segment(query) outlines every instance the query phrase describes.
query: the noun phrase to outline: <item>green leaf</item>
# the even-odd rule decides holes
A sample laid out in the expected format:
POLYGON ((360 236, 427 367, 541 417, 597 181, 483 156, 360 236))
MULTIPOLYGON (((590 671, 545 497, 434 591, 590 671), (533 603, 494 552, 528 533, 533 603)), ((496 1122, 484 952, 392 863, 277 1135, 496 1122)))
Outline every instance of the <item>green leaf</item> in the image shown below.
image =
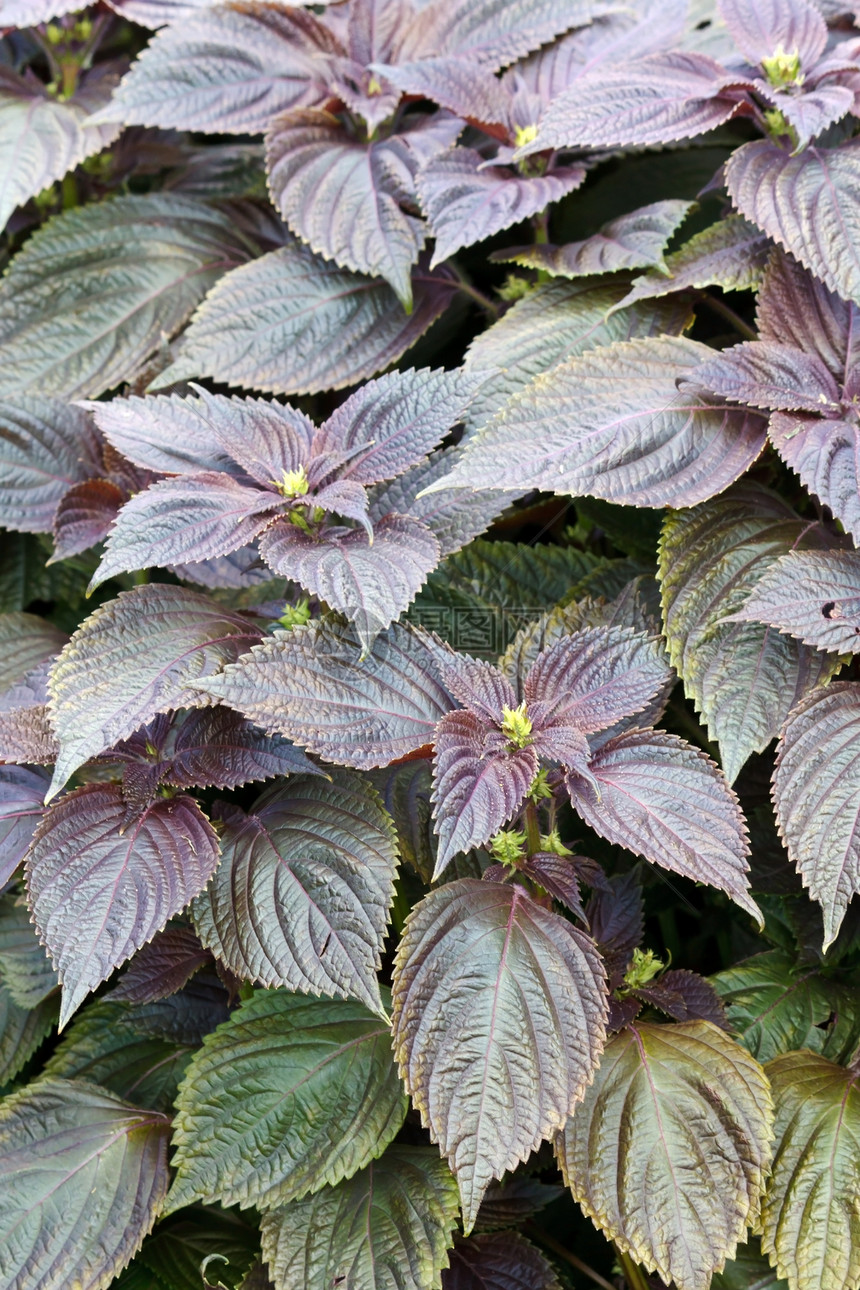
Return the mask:
POLYGON ((858 1070, 847 1070, 807 1051, 781 1055, 767 1065, 776 1108, 776 1146, 771 1178, 762 1210, 762 1249, 771 1256, 779 1274, 787 1279, 790 1290, 853 1290, 860 1282, 860 1093, 858 1070))
POLYGON ((177 361, 159 376, 152 389, 191 377, 212 376, 222 383, 278 393, 306 393, 349 386, 387 368, 405 353, 446 309, 456 288, 449 279, 420 272, 413 280, 413 311, 407 315, 392 288, 384 280, 350 272, 316 255, 299 242, 292 242, 227 275, 202 303, 182 341, 177 361))
POLYGON ((491 1180, 512 1169, 565 1123, 591 1079, 605 1036, 606 993, 603 965, 592 941, 564 918, 536 903, 519 887, 462 878, 430 893, 410 914, 396 957, 393 993, 393 1027, 395 1050, 402 1076, 425 1125, 449 1161, 460 1185, 466 1231, 472 1231, 483 1194, 491 1180))
MULTIPOLYGON (((235 1212, 213 1207, 192 1206, 159 1223, 156 1229, 145 1241, 131 1268, 146 1276, 145 1290, 162 1290, 203 1290, 201 1263, 210 1256, 216 1256, 208 1267, 208 1280, 244 1289, 244 1274, 249 1271, 259 1251, 259 1232, 245 1217, 235 1212)), ((114 1290, 126 1290, 125 1283, 120 1281, 114 1290)), ((136 1285, 129 1284, 128 1290, 136 1290, 136 1285)))
POLYGON ((176 1179, 168 1202, 173 1211, 195 1199, 271 1208, 348 1177, 380 1155, 401 1126, 407 1106, 391 1057, 388 1026, 355 1001, 316 1000, 277 989, 258 991, 209 1037, 192 1061, 179 1094, 174 1132, 176 1179))
MULTIPOLYGON (((105 998, 85 1008, 69 1027, 45 1067, 46 1075, 95 1083, 136 1104, 167 1112, 171 1110, 181 1080, 190 1059, 198 1045, 157 1034, 128 1005, 105 998)), ((165 1000, 164 1013, 169 1016, 165 1000)))
POLYGON ((810 963, 797 963, 791 955, 777 949, 753 956, 717 974, 711 980, 726 1005, 729 1021, 739 1040, 759 1061, 766 1062, 789 1051, 804 1048, 836 1060, 847 1059, 860 1038, 860 1014, 856 989, 825 977, 810 963), (835 1017, 832 1027, 827 1024, 835 1017))
POLYGON ((758 1239, 754 1239, 737 1251, 736 1258, 728 1262, 721 1273, 716 1274, 712 1282, 711 1290, 787 1290, 787 1285, 769 1265, 768 1261, 761 1252, 758 1239))
POLYGON ((156 1218, 168 1185, 166 1150, 169 1121, 158 1113, 138 1110, 94 1085, 44 1078, 5 1098, 0 1107, 0 1284, 5 1288, 37 1287, 41 1290, 67 1290, 74 1286, 104 1290, 135 1253, 156 1218))
POLYGON ((759 1213, 772 1142, 772 1110, 767 1080, 760 1065, 725 1033, 709 1022, 699 1021, 673 1025, 634 1024, 613 1037, 607 1045, 597 1074, 583 1101, 556 1143, 564 1179, 587 1215, 624 1252, 681 1290, 708 1290, 713 1273, 720 1270, 759 1213))
POLYGON ((382 1010, 377 978, 388 915, 393 898, 397 851, 393 828, 372 787, 353 774, 339 770, 331 783, 303 776, 269 787, 246 813, 227 807, 220 839, 223 859, 209 887, 194 903, 195 924, 202 941, 238 978, 312 994, 356 998, 373 1011, 382 1010))
POLYGON ((12 261, 0 285, 0 392, 4 397, 26 392, 69 398, 91 397, 139 375, 159 348, 183 324, 211 286, 229 268, 250 259, 255 250, 230 217, 197 200, 174 194, 120 197, 68 211, 49 220, 12 261))
POLYGON ((49 999, 41 1002, 32 1009, 23 1007, 15 1001, 8 987, 0 983, 0 1087, 10 1082, 21 1071, 56 1024, 58 1009, 58 999, 49 999))
POLYGON ((7 894, 0 901, 0 979, 6 987, 15 1003, 21 1008, 35 1008, 59 987, 58 979, 45 950, 37 935, 24 900, 7 894))
POLYGON ((443 1160, 434 1149, 396 1145, 351 1178, 263 1216, 262 1227, 263 1254, 277 1290, 328 1290, 334 1286, 353 1286, 361 1290, 438 1290, 459 1208, 456 1184, 443 1160))
POLYGON ((747 597, 777 559, 797 543, 810 527, 782 499, 756 485, 743 482, 721 496, 691 509, 670 513, 664 522, 660 548, 660 568, 666 637, 672 663, 684 681, 686 692, 706 720, 710 737, 719 743, 724 770, 732 783, 751 753, 763 750, 776 735, 793 705, 815 685, 827 679, 837 667, 836 660, 760 624, 723 621, 742 607, 747 597))

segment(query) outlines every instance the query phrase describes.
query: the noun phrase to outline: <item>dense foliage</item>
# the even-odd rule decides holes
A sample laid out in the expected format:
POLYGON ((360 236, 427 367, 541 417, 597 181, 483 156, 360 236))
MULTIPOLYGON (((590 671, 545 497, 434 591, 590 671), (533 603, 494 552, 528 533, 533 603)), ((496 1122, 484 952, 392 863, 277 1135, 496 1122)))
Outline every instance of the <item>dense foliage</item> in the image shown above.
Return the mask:
POLYGON ((736 1290, 858 1290, 860 1279, 860 392, 860 6, 852 0, 340 0, 301 7, 265 0, 0 0, 0 912, 0 1290, 736 1290))

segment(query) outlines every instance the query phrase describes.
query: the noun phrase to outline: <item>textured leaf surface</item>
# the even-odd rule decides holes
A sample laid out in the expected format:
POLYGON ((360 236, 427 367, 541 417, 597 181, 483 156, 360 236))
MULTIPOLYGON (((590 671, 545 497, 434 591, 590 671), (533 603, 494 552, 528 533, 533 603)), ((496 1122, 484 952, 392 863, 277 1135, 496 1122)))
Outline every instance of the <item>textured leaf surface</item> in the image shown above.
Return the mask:
POLYGON ((717 285, 726 290, 756 289, 760 282, 773 245, 768 237, 755 225, 737 215, 730 215, 696 235, 676 251, 666 257, 665 266, 667 272, 651 271, 635 279, 622 303, 628 306, 639 300, 654 299, 679 290, 717 285))
MULTIPOLYGON (((108 67, 85 78, 81 89, 72 97, 64 101, 51 96, 35 78, 27 79, 5 66, 0 68, 0 228, 5 225, 14 209, 49 186, 89 156, 110 145, 118 127, 86 124, 87 118, 107 102, 118 81, 118 74, 108 67)), ((0 27, 7 25, 0 18, 0 27)))
POLYGON ((536 246, 518 251, 510 256, 519 264, 545 270, 551 274, 567 278, 574 278, 654 265, 664 265, 664 247, 691 209, 691 203, 678 199, 668 199, 647 205, 607 222, 599 232, 583 240, 560 246, 536 246))
POLYGON ((25 1008, 15 1002, 7 986, 0 981, 0 1080, 5 1085, 13 1081, 34 1055, 43 1041, 55 1026, 58 1000, 52 999, 36 1005, 34 1009, 25 1008))
POLYGON ((566 920, 532 901, 520 888, 463 878, 434 891, 412 910, 397 953, 393 999, 394 1044, 401 1073, 416 1106, 459 1180, 466 1232, 473 1228, 482 1195, 492 1178, 514 1168, 544 1139, 563 1126, 591 1079, 604 1041, 605 991, 603 968, 592 941, 566 920))
POLYGON ((170 193, 144 196, 125 196, 73 210, 49 220, 29 241, 7 270, 0 286, 0 366, 0 393, 7 396, 28 392, 69 397, 94 396, 124 380, 133 380, 164 340, 179 328, 223 271, 249 258, 254 249, 231 219, 198 201, 170 193))
POLYGON ((756 321, 761 339, 788 344, 820 359, 841 386, 853 387, 852 373, 856 362, 858 341, 857 328, 858 307, 831 291, 790 256, 775 247, 769 258, 757 300, 756 321))
POLYGON ((516 1231, 502 1231, 496 1233, 473 1235, 467 1239, 457 1241, 449 1256, 450 1266, 441 1279, 442 1290, 560 1290, 559 1282, 552 1266, 538 1249, 516 1231))
POLYGON ((481 427, 507 403, 508 399, 538 375, 585 351, 635 337, 677 332, 686 325, 687 308, 678 309, 671 302, 610 312, 626 294, 624 286, 558 281, 537 287, 471 343, 465 362, 466 371, 477 373, 486 372, 489 378, 471 405, 469 419, 471 426, 481 427))
POLYGON ((473 149, 455 146, 433 159, 419 172, 417 184, 422 209, 426 215, 436 243, 432 265, 439 264, 463 247, 470 246, 538 213, 580 186, 586 175, 584 166, 569 166, 538 176, 525 176, 504 166, 483 166, 484 157, 473 149))
POLYGON ((160 31, 135 62, 101 119, 216 133, 261 134, 273 116, 288 108, 316 101, 325 96, 326 54, 338 52, 339 44, 325 25, 305 10, 284 8, 271 4, 208 7, 160 31))
POLYGON ((173 708, 201 706, 206 702, 201 691, 192 687, 194 682, 213 675, 259 639, 259 633, 243 618, 184 588, 149 583, 122 594, 86 619, 55 663, 50 680, 52 717, 61 746, 52 788, 55 793, 80 765, 128 736, 157 713, 173 708))
POLYGON ((328 760, 365 769, 386 764, 433 742, 436 723, 454 704, 437 677, 434 653, 417 633, 395 624, 377 637, 369 655, 360 662, 361 651, 351 631, 330 622, 310 624, 276 636, 251 652, 245 661, 225 670, 223 677, 206 682, 206 692, 240 711, 271 733, 281 733, 328 760))
POLYGON ((183 926, 167 927, 137 953, 111 994, 111 999, 139 1003, 150 1003, 169 997, 185 986, 192 976, 204 966, 211 965, 211 957, 191 928, 183 926))
POLYGON ((68 639, 65 633, 35 614, 13 612, 0 614, 0 692, 8 690, 61 650, 68 639))
POLYGON ((698 136, 728 121, 737 110, 738 100, 720 91, 728 79, 724 68, 706 55, 673 51, 598 68, 577 78, 572 87, 555 98, 543 114, 534 143, 529 146, 529 152, 568 146, 600 147, 657 144, 698 136))
POLYGON ((448 1264, 447 1250, 459 1211, 457 1187, 447 1167, 434 1149, 393 1145, 377 1160, 344 1182, 262 1216, 262 1249, 276 1287, 302 1286, 304 1290, 327 1290, 334 1285, 353 1283, 367 1290, 437 1290, 441 1269, 448 1264))
POLYGON ((765 623, 818 649, 842 653, 860 652, 860 556, 854 551, 798 551, 792 550, 773 563, 734 618, 739 621, 765 623))
POLYGON ((686 339, 663 337, 619 343, 577 356, 541 375, 508 402, 495 418, 468 443, 463 460, 449 479, 449 484, 474 488, 532 487, 561 494, 590 495, 630 506, 691 505, 723 490, 750 466, 765 444, 765 424, 760 417, 678 391, 675 382, 712 354, 706 346, 686 339))
POLYGON ((260 554, 275 571, 293 579, 331 608, 346 615, 355 626, 364 647, 405 610, 440 558, 439 543, 426 526, 410 517, 393 515, 383 518, 374 528, 372 544, 363 529, 331 530, 319 538, 311 537, 287 522, 276 522, 260 539, 260 554))
POLYGON ((295 242, 272 252, 228 276, 206 299, 185 334, 177 361, 158 380, 163 384, 189 377, 216 376, 219 382, 278 393, 304 393, 349 386, 390 366, 408 350, 448 306, 455 290, 450 280, 421 273, 413 280, 413 310, 409 316, 387 282, 348 272, 295 242))
POLYGON ((730 0, 718 0, 718 12, 741 51, 749 62, 756 64, 773 55, 777 49, 796 51, 803 66, 813 64, 819 59, 827 44, 827 26, 818 8, 804 0, 730 0))
POLYGON ((88 467, 96 457, 96 441, 87 416, 83 411, 54 400, 22 397, 12 402, 0 401, 0 520, 5 528, 29 532, 50 532, 58 503, 72 485, 87 478, 88 467))
POLYGON ((556 0, 460 0, 431 0, 423 8, 420 19, 408 33, 401 47, 401 56, 431 52, 453 53, 459 56, 468 53, 470 60, 493 69, 506 65, 571 28, 587 24, 595 13, 606 7, 598 0, 571 0, 561 7, 556 0))
POLYGON ((856 1008, 851 989, 823 975, 811 963, 799 963, 783 950, 771 950, 744 960, 710 978, 724 1001, 732 1028, 742 1043, 759 1061, 764 1062, 794 1050, 807 1049, 837 1061, 849 1057, 858 1037, 856 1008))
POLYGON ((762 1249, 772 1257, 779 1274, 787 1279, 791 1290, 814 1285, 824 1290, 845 1290, 860 1278, 860 1224, 857 1213, 860 1140, 860 1094, 857 1070, 847 1070, 809 1052, 788 1053, 769 1063, 767 1069, 774 1096, 776 1141, 772 1175, 762 1212, 762 1249))
POLYGON ((860 143, 852 139, 834 149, 811 145, 795 156, 766 139, 748 143, 734 152, 726 165, 726 186, 740 212, 788 250, 831 289, 849 300, 860 301, 860 143))
POLYGON ((800 410, 832 414, 839 411, 839 388, 825 365, 816 357, 788 345, 770 341, 755 341, 733 346, 704 363, 691 379, 692 384, 720 395, 731 401, 747 404, 760 409, 789 411, 800 410))
POLYGON ((0 1200, 0 1275, 5 1285, 38 1287, 47 1290, 75 1285, 91 1290, 104 1290, 134 1254, 156 1218, 168 1185, 166 1150, 169 1121, 159 1114, 135 1109, 94 1085, 57 1079, 43 1079, 5 1098, 0 1111, 0 1169, 7 1182, 0 1200))
POLYGON ((675 1025, 636 1024, 609 1040, 594 1081, 582 1105, 558 1139, 557 1151, 564 1176, 576 1199, 601 1230, 623 1250, 681 1290, 708 1290, 712 1276, 734 1252, 748 1225, 756 1223, 771 1153, 772 1111, 767 1079, 758 1063, 730 1037, 709 1022, 696 1021, 675 1025))
POLYGON ((58 982, 44 948, 40 943, 23 898, 8 895, 0 899, 0 979, 7 988, 14 1003, 25 1009, 32 1009, 57 990, 58 982))
POLYGON ((400 1127, 407 1107, 392 1060, 388 1027, 355 1001, 313 1000, 281 990, 263 990, 244 1003, 205 1042, 191 1064, 178 1099, 174 1134, 176 1177, 169 1203, 174 1210, 195 1199, 272 1208, 348 1178, 382 1154, 400 1127))
POLYGON ((194 904, 195 923, 205 944, 240 978, 302 992, 357 998, 374 1011, 382 1010, 377 975, 394 887, 398 852, 392 827, 372 788, 349 772, 335 772, 333 784, 310 778, 292 778, 286 787, 274 786, 259 798, 247 815, 236 808, 227 809, 220 838, 224 858, 209 888, 194 904))
POLYGON ((75 10, 78 0, 3 0, 0 4, 0 27, 28 27, 75 10))
POLYGON ((732 782, 752 752, 763 750, 778 733, 791 708, 811 687, 830 676, 834 664, 812 650, 762 625, 733 618, 769 573, 809 528, 780 498, 753 485, 741 484, 723 496, 686 511, 673 513, 664 522, 660 546, 660 575, 664 612, 664 627, 671 661, 684 681, 685 690, 707 722, 710 738, 718 740, 724 770, 732 782))
POLYGON ((849 902, 860 888, 860 830, 857 812, 858 778, 860 774, 855 743, 860 725, 860 687, 850 682, 834 682, 828 688, 814 690, 789 716, 780 741, 773 788, 778 823, 788 851, 813 899, 821 904, 824 917, 824 950, 836 938, 849 902))
POLYGON ((89 993, 188 904, 205 885, 218 863, 218 845, 215 833, 193 799, 183 797, 158 799, 139 816, 131 818, 119 787, 94 784, 77 789, 52 807, 40 824, 27 857, 28 892, 34 921, 63 983, 62 1026, 89 993))
POLYGON ((706 754, 675 736, 661 731, 632 731, 609 740, 594 756, 589 768, 598 785, 599 795, 587 781, 571 776, 567 777, 575 809, 598 834, 670 870, 721 889, 760 923, 761 914, 749 894, 747 877, 749 848, 740 804, 720 771, 706 754))
POLYGON ((772 414, 769 425, 769 438, 782 458, 800 477, 805 486, 826 505, 856 542, 860 539, 860 469, 857 464, 860 453, 860 438, 854 417, 827 419, 802 413, 777 413, 772 414))
POLYGON ((30 844, 36 826, 44 813, 44 800, 48 785, 46 773, 29 766, 1 765, 0 770, 0 889, 4 888, 21 862, 30 844))

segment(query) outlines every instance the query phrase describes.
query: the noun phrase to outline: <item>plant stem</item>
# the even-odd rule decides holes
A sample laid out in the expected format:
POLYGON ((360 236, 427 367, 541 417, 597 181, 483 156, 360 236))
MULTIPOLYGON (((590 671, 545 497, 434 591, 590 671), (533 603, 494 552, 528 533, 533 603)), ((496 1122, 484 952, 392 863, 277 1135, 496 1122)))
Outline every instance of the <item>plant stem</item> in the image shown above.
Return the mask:
POLYGON ((497 319, 499 315, 499 308, 493 301, 470 282, 465 277, 460 271, 455 269, 459 289, 465 294, 469 296, 484 310, 488 313, 493 320, 497 319))
POLYGON ((523 816, 523 821, 526 833, 527 850, 529 855, 533 855, 541 850, 540 835, 540 827, 537 808, 535 802, 527 802, 523 816))
POLYGON ((612 1283, 574 1254, 545 1230, 531 1222, 527 1222, 524 1226, 525 1232, 559 1257, 570 1264, 590 1279, 603 1290, 616 1290, 612 1283))
POLYGON ((722 301, 703 291, 699 297, 700 301, 731 324, 733 328, 747 340, 756 341, 758 336, 755 330, 748 324, 729 306, 722 301))
POLYGON ((648 1282, 644 1271, 631 1259, 629 1255, 619 1250, 616 1245, 616 1253, 630 1290, 649 1290, 648 1282))
POLYGON ((534 240, 536 245, 544 245, 549 243, 549 208, 546 208, 533 218, 534 234, 534 240))

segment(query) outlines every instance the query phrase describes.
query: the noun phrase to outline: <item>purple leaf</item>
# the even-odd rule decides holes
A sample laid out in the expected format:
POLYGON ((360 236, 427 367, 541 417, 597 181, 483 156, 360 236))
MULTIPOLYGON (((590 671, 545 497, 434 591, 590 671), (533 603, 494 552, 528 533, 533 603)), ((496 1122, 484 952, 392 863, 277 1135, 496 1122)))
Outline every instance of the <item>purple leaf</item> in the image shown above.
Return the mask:
POLYGON ((208 290, 227 270, 251 258, 258 250, 235 217, 204 202, 173 193, 150 193, 143 195, 125 195, 85 205, 50 218, 27 241, 0 281, 0 394, 14 398, 22 391, 71 398, 95 397, 122 382, 134 381, 164 344, 186 321, 208 290))
MULTIPOLYGON (((207 471, 229 472, 236 469, 233 461, 220 442, 214 442, 209 418, 204 414, 200 397, 167 396, 115 398, 107 402, 84 402, 99 429, 114 449, 137 466, 159 473, 186 475, 207 471)), ((227 399, 210 397, 209 406, 227 404, 227 399)))
POLYGON ((99 460, 98 442, 86 413, 59 401, 24 396, 12 402, 0 401, 0 522, 5 528, 25 532, 50 532, 57 506, 70 487, 86 479, 99 460))
POLYGON ((750 63, 757 64, 781 50, 798 55, 802 69, 807 69, 820 58, 826 47, 828 36, 826 23, 817 8, 806 0, 717 0, 717 9, 739 48, 750 63))
POLYGON ((443 558, 459 550, 475 538, 480 536, 520 494, 517 490, 468 494, 458 489, 449 489, 426 494, 431 485, 450 475, 462 456, 462 450, 456 449, 442 449, 413 467, 403 475, 373 491, 370 503, 370 518, 374 524, 391 511, 408 515, 424 524, 437 538, 443 558))
POLYGON ((823 362, 841 387, 849 386, 853 370, 860 364, 860 311, 856 305, 844 300, 826 287, 789 256, 775 248, 768 262, 757 300, 757 324, 761 339, 790 345, 823 362))
POLYGON ((454 711, 443 717, 438 726, 434 762, 433 799, 436 831, 440 839, 434 879, 439 877, 455 855, 487 842, 513 815, 521 805, 539 767, 539 760, 534 747, 511 748, 505 735, 498 729, 488 729, 483 721, 472 712, 454 711))
POLYGON ((761 914, 749 894, 747 874, 749 850, 745 822, 737 799, 721 772, 706 754, 675 736, 655 731, 633 731, 614 738, 594 755, 590 768, 598 789, 579 777, 567 776, 572 803, 584 820, 601 836, 640 855, 655 864, 725 891, 739 906, 761 923, 761 914))
POLYGON ((78 8, 80 0, 0 0, 0 28, 27 28, 74 11, 78 8))
POLYGON ((356 998, 376 1013, 382 1009, 377 978, 396 874, 397 850, 394 830, 374 790, 352 772, 335 771, 332 784, 313 779, 298 779, 269 788, 246 813, 226 807, 221 838, 223 858, 214 880, 194 904, 195 924, 204 943, 239 978, 303 993, 356 998))
POLYGON ((637 989, 635 993, 640 1000, 658 1009, 678 1022, 704 1019, 725 1030, 729 1029, 724 1005, 713 986, 697 973, 684 970, 671 970, 666 972, 655 981, 637 989))
POLYGON ((505 166, 484 166, 484 158, 471 148, 455 147, 439 155, 422 168, 417 177, 417 187, 421 206, 436 242, 431 268, 447 259, 461 248, 473 245, 514 224, 530 218, 580 186, 586 177, 584 166, 570 166, 550 171, 543 175, 527 176, 505 166))
POLYGON ((304 9, 269 6, 211 6, 158 33, 134 63, 111 103, 96 119, 218 133, 261 133, 277 112, 324 100, 327 56, 342 52, 339 43, 327 26, 304 9))
POLYGON ((608 879, 606 889, 596 888, 585 909, 590 931, 605 962, 611 990, 620 986, 634 953, 641 944, 644 933, 644 905, 641 885, 634 869, 626 874, 615 875, 608 879))
POLYGON ((119 131, 118 126, 94 124, 90 117, 108 102, 119 81, 117 65, 106 64, 82 75, 78 89, 70 98, 54 98, 35 77, 18 75, 10 66, 0 66, 0 228, 5 225, 14 209, 50 186, 85 159, 109 146, 119 131))
POLYGON ((795 156, 766 139, 745 144, 732 154, 725 166, 726 185, 739 211, 782 245, 826 285, 846 299, 860 303, 860 140, 852 139, 832 149, 811 145, 795 156))
POLYGON ((399 66, 380 64, 375 69, 403 93, 426 98, 461 118, 468 118, 486 125, 498 125, 508 129, 510 117, 511 96, 503 82, 489 71, 467 58, 459 57, 456 53, 448 56, 426 58, 399 66))
POLYGON ((782 732, 773 784, 773 795, 780 833, 811 897, 821 905, 824 918, 823 952, 827 950, 837 936, 849 903, 860 888, 860 834, 858 830, 857 803, 859 791, 856 739, 860 726, 860 686, 849 682, 835 682, 810 694, 791 713, 782 732))
POLYGON ((455 705, 437 677, 436 653, 420 635, 396 623, 377 637, 368 656, 363 659, 353 631, 331 622, 316 622, 276 636, 251 651, 245 659, 202 685, 203 694, 234 707, 270 733, 280 733, 329 761, 362 769, 383 766, 433 743, 437 721, 455 705))
POLYGON ((504 261, 511 260, 526 267, 542 269, 554 275, 569 279, 647 266, 663 266, 665 245, 691 210, 693 205, 685 200, 671 199, 656 202, 620 216, 603 225, 599 232, 583 240, 559 246, 539 245, 514 252, 504 251, 497 256, 504 261))
POLYGON ((262 564, 256 544, 251 544, 239 548, 228 555, 209 561, 169 566, 181 581, 190 582, 207 589, 226 589, 243 591, 272 582, 271 572, 262 564))
POLYGON ((314 538, 286 521, 277 521, 260 538, 260 554, 273 570, 293 579, 330 607, 345 614, 356 627, 364 646, 404 611, 441 557, 437 540, 424 525, 407 517, 390 515, 375 526, 372 544, 363 530, 329 529, 314 538))
POLYGON ((840 391, 831 373, 817 356, 808 354, 789 345, 770 340, 740 343, 731 347, 705 362, 684 380, 684 388, 699 389, 712 392, 730 401, 768 410, 798 411, 803 410, 831 415, 840 410, 840 391))
MULTIPOLYGON (((693 237, 679 249, 666 257, 665 271, 655 270, 636 278, 617 308, 628 307, 638 301, 658 298, 677 291, 716 285, 726 290, 756 289, 772 248, 769 238, 754 225, 737 215, 729 215, 693 237)), ((782 341, 784 333, 772 338, 782 341)))
POLYGON ((45 812, 44 801, 49 781, 47 773, 31 767, 15 765, 0 765, 0 891, 5 888, 29 848, 35 828, 45 812))
POLYGON ((261 532, 279 504, 278 494, 243 485, 227 474, 207 472, 194 477, 180 476, 159 481, 132 498, 120 511, 107 541, 105 552, 90 585, 91 590, 118 573, 190 561, 203 561, 229 553, 251 541, 261 532))
POLYGON ((337 118, 322 110, 306 109, 286 113, 272 120, 267 133, 266 154, 270 191, 273 203, 294 233, 310 246, 313 251, 349 269, 387 280, 407 310, 412 304, 411 270, 424 243, 424 224, 400 205, 409 196, 403 180, 411 180, 393 137, 364 144, 353 138, 337 118))
POLYGON ((458 1238, 448 1256, 450 1266, 442 1273, 441 1290, 560 1290, 560 1284, 552 1266, 538 1249, 517 1231, 508 1230, 492 1233, 473 1235, 467 1239, 458 1238))
POLYGON ((856 542, 860 542, 860 436, 856 419, 826 419, 802 413, 774 413, 769 422, 768 432, 772 443, 783 459, 799 476, 804 485, 827 507, 856 542))
POLYGON ((563 147, 621 147, 667 143, 695 137, 723 124, 734 116, 743 101, 738 92, 750 83, 730 76, 720 64, 703 54, 672 51, 596 69, 578 78, 571 87, 554 99, 542 116, 535 140, 524 151, 528 153, 563 147))
POLYGON ((762 92, 763 97, 770 98, 777 110, 781 111, 784 117, 796 134, 798 148, 807 145, 815 136, 823 133, 827 128, 854 110, 855 98, 853 90, 843 85, 825 85, 794 95, 787 92, 762 92))
POLYGON ((47 811, 36 832, 26 862, 29 902, 39 935, 48 950, 63 987, 60 1026, 64 1026, 88 994, 178 913, 205 885, 218 863, 218 841, 212 828, 192 798, 158 799, 140 815, 131 818, 118 786, 93 784, 74 790, 47 811))
POLYGON ((731 621, 764 623, 819 649, 843 654, 860 652, 860 554, 854 551, 790 551, 772 564, 739 611, 732 615, 731 621))
POLYGON ((672 677, 661 641, 624 628, 595 627, 567 636, 540 653, 529 671, 524 687, 524 697, 531 711, 533 705, 541 705, 540 729, 545 723, 571 725, 583 734, 594 734, 642 711, 672 677))
POLYGON ((393 1041, 401 1075, 417 1109, 459 1180, 466 1233, 473 1228, 481 1199, 490 1181, 515 1168, 543 1140, 562 1127, 582 1097, 603 1048, 606 998, 602 964, 592 941, 567 920, 531 900, 520 887, 463 879, 434 890, 412 909, 397 952, 393 988, 393 1041))
MULTIPOLYGON (((49 721, 46 701, 31 700, 32 692, 26 682, 0 698, 0 762, 39 764, 53 763, 60 750, 49 721)), ((47 667, 40 672, 40 680, 45 681, 47 673, 47 667)))
MULTIPOLYGON (((676 383, 714 353, 699 342, 666 336, 613 344, 575 357, 539 377, 513 397, 491 423, 469 441, 463 460, 447 481, 450 486, 472 488, 537 488, 559 494, 590 495, 625 505, 686 507, 722 491, 751 465, 765 445, 765 423, 759 416, 679 391, 676 383)), ((432 486, 434 491, 447 483, 443 480, 432 486)))
POLYGON ((314 254, 299 243, 291 243, 226 276, 219 290, 212 291, 185 333, 177 361, 157 379, 163 385, 189 377, 216 376, 221 383, 278 393, 306 393, 349 386, 390 366, 405 353, 446 309, 456 289, 451 279, 419 272, 413 278, 413 311, 408 316, 388 283, 362 275, 352 274, 314 254))
POLYGON ((408 468, 420 464, 427 455, 463 417, 471 397, 480 380, 458 371, 439 369, 408 370, 389 373, 365 384, 345 401, 318 430, 314 442, 314 453, 343 452, 351 454, 340 474, 365 485, 375 484, 401 474, 408 468))
MULTIPOLYGON (((548 894, 563 904, 587 924, 587 919, 582 904, 580 889, 580 872, 577 856, 562 856, 547 852, 538 852, 528 857, 521 867, 521 872, 544 889, 548 894)), ((587 881, 587 870, 584 876, 587 881)))
POLYGON ((78 767, 128 736, 157 713, 181 707, 206 706, 209 701, 193 683, 212 676, 259 640, 259 632, 245 619, 184 588, 149 583, 125 592, 87 617, 55 663, 50 677, 51 714, 61 747, 51 791, 54 795, 78 767))
POLYGON ((306 773, 320 774, 315 765, 298 749, 279 736, 268 737, 230 710, 218 707, 189 712, 176 729, 165 753, 168 764, 162 775, 165 782, 184 789, 207 786, 224 789, 277 776, 306 773))
POLYGON ((502 724, 504 707, 515 708, 519 700, 511 684, 492 663, 473 658, 467 654, 451 652, 440 656, 437 667, 442 680, 447 689, 461 705, 469 709, 486 723, 502 724))
POLYGON ((201 944, 193 929, 186 927, 172 927, 160 932, 150 943, 143 945, 121 976, 117 985, 110 993, 111 1000, 122 1000, 137 1004, 154 1002, 169 997, 184 987, 195 973, 212 962, 212 955, 201 944))
POLYGON ((57 507, 54 519, 54 550, 52 561, 63 560, 87 550, 105 539, 128 495, 114 483, 104 479, 94 479, 72 486, 65 494, 57 507))
POLYGON ((398 51, 398 61, 429 54, 456 54, 491 70, 507 65, 573 27, 586 25, 594 15, 608 7, 602 0, 567 0, 561 7, 556 0, 430 0, 419 9, 418 16, 407 29, 398 51))

